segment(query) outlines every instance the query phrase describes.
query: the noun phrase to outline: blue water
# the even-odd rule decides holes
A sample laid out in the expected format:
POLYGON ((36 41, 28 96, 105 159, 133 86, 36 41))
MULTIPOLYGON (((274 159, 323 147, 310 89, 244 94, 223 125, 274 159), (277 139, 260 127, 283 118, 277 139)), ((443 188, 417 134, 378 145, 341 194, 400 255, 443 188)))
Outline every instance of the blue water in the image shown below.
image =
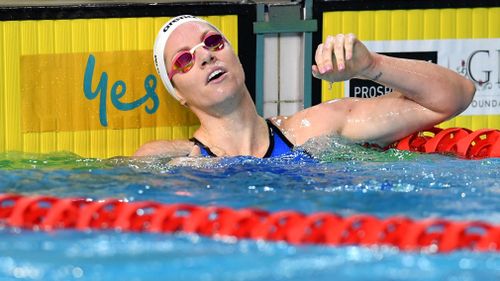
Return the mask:
MULTIPOLYGON (((26 194, 46 194, 62 197, 117 198, 130 201, 153 200, 165 203, 187 202, 203 205, 229 206, 234 208, 255 207, 270 211, 293 210, 309 213, 328 211, 343 215, 370 214, 382 217, 403 215, 416 219, 439 217, 455 220, 480 220, 496 224, 500 224, 500 159, 469 161, 441 155, 425 155, 396 151, 378 152, 351 145, 324 143, 311 143, 308 149, 316 156, 314 160, 296 161, 293 154, 277 159, 260 159, 241 157, 220 160, 178 159, 173 163, 170 158, 132 159, 124 157, 108 159, 83 158, 67 153, 36 155, 16 153, 0 154, 0 193, 11 192, 26 194)), ((496 253, 481 253, 462 251, 445 254, 422 252, 401 252, 393 248, 335 247, 319 246, 292 246, 287 244, 245 240, 218 240, 192 235, 137 234, 109 231, 79 232, 66 230, 49 233, 0 227, 0 280, 454 280, 500 280, 500 255, 496 253)))

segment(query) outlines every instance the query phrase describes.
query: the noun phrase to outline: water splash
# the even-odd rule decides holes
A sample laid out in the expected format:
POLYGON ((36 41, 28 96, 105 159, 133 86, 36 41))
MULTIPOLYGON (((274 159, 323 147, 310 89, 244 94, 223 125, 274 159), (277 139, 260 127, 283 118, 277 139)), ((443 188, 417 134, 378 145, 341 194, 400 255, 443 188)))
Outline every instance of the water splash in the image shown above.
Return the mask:
POLYGON ((349 161, 363 161, 378 162, 404 160, 410 160, 418 157, 417 153, 392 149, 384 151, 376 148, 366 147, 339 136, 325 136, 312 139, 300 147, 305 150, 318 159, 324 162, 349 161))

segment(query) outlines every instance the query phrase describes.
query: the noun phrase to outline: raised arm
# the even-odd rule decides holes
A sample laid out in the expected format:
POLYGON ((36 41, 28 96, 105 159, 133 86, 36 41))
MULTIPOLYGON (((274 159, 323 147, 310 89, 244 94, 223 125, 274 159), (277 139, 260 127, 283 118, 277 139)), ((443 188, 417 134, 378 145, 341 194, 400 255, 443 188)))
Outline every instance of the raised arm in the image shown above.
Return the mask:
POLYGON ((324 43, 318 46, 315 57, 316 63, 312 69, 313 75, 318 78, 332 82, 347 80, 353 78, 369 79, 393 88, 393 92, 380 97, 368 99, 359 99, 347 98, 332 102, 327 102, 300 112, 289 119, 287 126, 295 132, 295 144, 301 144, 311 137, 328 134, 337 134, 358 141, 365 141, 385 145, 416 131, 427 128, 457 115, 467 108, 474 96, 475 88, 473 83, 456 73, 438 65, 422 61, 394 58, 370 52, 353 34, 346 35, 340 34, 334 37, 328 37, 324 43), (306 127, 300 125, 305 119, 313 125, 306 127))

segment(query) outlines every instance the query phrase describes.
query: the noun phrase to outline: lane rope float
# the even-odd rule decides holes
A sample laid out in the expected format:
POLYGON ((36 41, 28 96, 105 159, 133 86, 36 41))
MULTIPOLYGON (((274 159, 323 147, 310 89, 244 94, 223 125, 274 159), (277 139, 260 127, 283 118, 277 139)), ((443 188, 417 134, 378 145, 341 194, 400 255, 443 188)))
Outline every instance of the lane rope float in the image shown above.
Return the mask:
POLYGON ((479 159, 496 157, 500 157, 500 130, 494 129, 482 129, 474 131, 464 128, 454 128, 442 129, 436 127, 429 129, 414 133, 394 143, 390 148, 427 153, 434 153, 451 154, 464 159, 479 159))
POLYGON ((94 201, 81 198, 60 198, 49 196, 25 196, 17 194, 0 194, 0 226, 12 227, 44 231, 51 231, 60 229, 91 230, 115 230, 129 232, 175 233, 179 232, 196 234, 212 237, 233 237, 239 239, 250 239, 272 241, 282 241, 297 245, 308 244, 317 244, 335 246, 357 245, 362 246, 393 246, 405 251, 416 251, 429 249, 440 253, 463 250, 500 252, 500 225, 477 221, 454 221, 436 218, 416 220, 407 217, 395 216, 382 219, 370 215, 360 214, 346 217, 342 217, 336 214, 324 212, 305 214, 295 211, 281 211, 273 213, 258 209, 249 208, 236 210, 231 208, 211 206, 207 207, 190 204, 165 204, 153 201, 133 202, 125 202, 115 199, 110 199, 94 201))

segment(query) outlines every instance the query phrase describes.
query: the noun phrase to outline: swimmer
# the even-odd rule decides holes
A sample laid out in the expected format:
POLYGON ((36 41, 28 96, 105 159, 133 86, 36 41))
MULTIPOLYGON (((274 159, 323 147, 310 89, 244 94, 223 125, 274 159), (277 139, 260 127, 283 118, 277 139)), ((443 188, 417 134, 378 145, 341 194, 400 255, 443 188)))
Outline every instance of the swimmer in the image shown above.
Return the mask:
POLYGON ((245 74, 239 60, 230 43, 214 25, 196 17, 184 15, 172 19, 160 29, 154 48, 154 58, 157 71, 169 93, 198 117, 201 125, 192 139, 171 141, 160 140, 146 143, 136 151, 135 156, 169 155, 184 156, 241 156, 268 157, 283 154, 313 138, 326 135, 337 135, 356 142, 369 143, 385 146, 412 133, 435 125, 459 114, 466 109, 471 102, 475 92, 474 84, 456 73, 440 66, 427 62, 389 57, 369 51, 354 34, 340 34, 327 37, 325 41, 316 48, 315 63, 312 67, 312 76, 332 83, 357 78, 375 81, 396 90, 383 96, 367 99, 344 98, 331 102, 326 102, 300 111, 290 116, 276 116, 266 120, 259 116, 245 83, 245 74))

